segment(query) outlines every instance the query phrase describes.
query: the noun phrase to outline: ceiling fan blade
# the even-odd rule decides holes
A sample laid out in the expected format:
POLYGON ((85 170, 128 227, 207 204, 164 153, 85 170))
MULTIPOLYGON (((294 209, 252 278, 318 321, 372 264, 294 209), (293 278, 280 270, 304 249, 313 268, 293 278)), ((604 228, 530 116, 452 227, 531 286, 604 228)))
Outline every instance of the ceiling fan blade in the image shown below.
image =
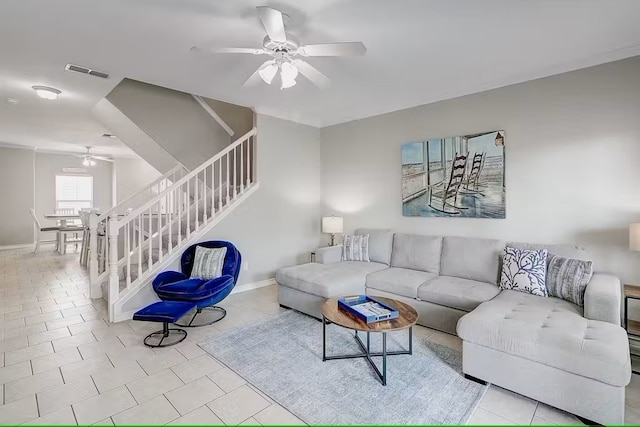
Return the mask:
POLYGON ((232 53, 251 54, 256 55, 265 54, 268 52, 264 49, 244 48, 216 47, 205 47, 193 46, 190 50, 196 53, 232 53))
POLYGON ((357 56, 364 55, 367 50, 365 46, 362 42, 345 42, 341 43, 335 43, 317 44, 302 46, 297 50, 302 56, 357 56))
POLYGON ((313 83, 319 87, 324 88, 328 87, 330 83, 329 78, 319 71, 314 67, 308 63, 300 59, 296 59, 292 61, 297 68, 299 72, 313 83))
POLYGON ((109 162, 114 162, 114 159, 106 157, 100 156, 93 156, 92 154, 91 158, 98 160, 109 162))
POLYGON ((257 6, 257 11, 264 28, 271 40, 278 42, 284 42, 287 40, 285 30, 283 16, 281 12, 266 6, 257 6))

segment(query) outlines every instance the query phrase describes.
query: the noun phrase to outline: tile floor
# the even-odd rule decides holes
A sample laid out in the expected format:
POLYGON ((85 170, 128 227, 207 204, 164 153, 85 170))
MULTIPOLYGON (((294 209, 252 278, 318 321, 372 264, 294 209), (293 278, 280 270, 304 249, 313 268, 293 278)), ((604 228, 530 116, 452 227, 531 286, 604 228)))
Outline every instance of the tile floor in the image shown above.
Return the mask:
MULTIPOLYGON (((77 254, 59 255, 51 251, 34 255, 27 249, 0 251, 0 390, 0 424, 234 424, 301 424, 300 420, 264 395, 198 347, 196 343, 214 334, 276 314, 281 310, 276 301, 276 289, 272 286, 229 296, 222 305, 229 311, 227 317, 215 325, 189 330, 189 338, 176 346, 153 350, 142 345, 142 337, 159 327, 155 324, 131 321, 114 324, 108 323, 105 301, 88 299, 87 273, 78 265, 77 254)), ((579 423, 572 415, 492 385, 469 420, 469 424, 554 424, 579 423)), ((640 377, 635 375, 627 391, 627 423, 640 423, 640 377)), ((434 342, 457 348, 462 346, 457 337, 418 326, 416 334, 434 342)))

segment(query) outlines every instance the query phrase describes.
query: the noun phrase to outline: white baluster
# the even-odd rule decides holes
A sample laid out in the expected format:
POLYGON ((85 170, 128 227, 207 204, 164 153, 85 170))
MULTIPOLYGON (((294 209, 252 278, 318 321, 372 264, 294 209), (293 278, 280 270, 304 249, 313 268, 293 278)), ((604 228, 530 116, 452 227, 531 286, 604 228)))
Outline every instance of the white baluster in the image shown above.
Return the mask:
POLYGON ((131 284, 131 253, 130 236, 131 238, 130 225, 131 223, 129 219, 124 228, 125 244, 125 254, 124 254, 126 262, 125 277, 126 283, 126 287, 129 288, 131 284))
POLYGON ((153 244, 153 235, 152 212, 152 207, 150 206, 148 210, 148 231, 147 235, 148 243, 148 264, 147 271, 149 271, 153 264, 153 259, 152 255, 153 249, 152 242, 153 244))
POLYGON ((232 150, 233 154, 233 166, 234 164, 233 171, 233 198, 235 199, 237 196, 237 178, 238 167, 237 169, 238 164, 237 155, 237 147, 236 147, 232 150))
POLYGON ((170 255, 173 250, 173 239, 172 228, 173 214, 172 216, 173 210, 173 205, 172 201, 174 192, 170 191, 167 195, 168 201, 167 217, 168 221, 168 249, 167 254, 170 255))
POLYGON ((89 254, 90 258, 89 262, 90 280, 90 298, 94 299, 98 298, 102 298, 102 292, 100 284, 98 281, 99 269, 97 245, 98 234, 97 233, 98 223, 97 219, 98 215, 95 211, 91 210, 89 216, 89 254))
MULTIPOLYGON (((142 273, 142 263, 143 241, 143 227, 142 214, 137 215, 138 227, 138 242, 137 246, 138 266, 138 277, 141 277, 142 273)), ((137 218, 133 218, 134 221, 137 218)))
POLYGON ((195 232, 199 232, 199 217, 200 219, 199 212, 199 191, 200 183, 198 178, 198 174, 196 174, 194 179, 195 193, 195 232))
POLYGON ((187 218, 186 222, 187 224, 187 228, 186 232, 187 238, 189 238, 191 234, 191 229, 190 225, 191 215, 190 213, 191 209, 191 201, 190 184, 191 180, 187 180, 186 185, 187 183, 187 187, 186 200, 187 200, 186 207, 186 214, 187 218))
POLYGON ((219 210, 222 208, 223 200, 222 188, 223 183, 222 178, 222 159, 221 157, 218 161, 218 188, 219 190, 218 205, 217 209, 219 210))
POLYGON ((159 250, 159 262, 162 261, 164 249, 163 248, 163 220, 162 222, 163 215, 163 211, 162 207, 165 203, 163 202, 166 200, 166 196, 162 196, 164 197, 159 201, 158 210, 159 210, 158 215, 158 236, 159 244, 158 242, 159 250))
POLYGON ((183 194, 182 189, 182 185, 181 185, 176 189, 177 194, 178 222, 178 246, 180 246, 182 242, 182 204, 183 194))
POLYGON ((119 231, 118 222, 116 218, 110 218, 108 227, 109 239, 109 317, 111 322, 115 322, 115 314, 113 310, 114 304, 119 300, 119 287, 118 264, 118 249, 117 240, 119 231))
POLYGON ((251 182, 252 174, 253 170, 251 162, 251 148, 252 150, 251 143, 251 138, 250 136, 247 140, 247 178, 246 180, 248 188, 251 184, 251 182))
POLYGON ((225 154, 225 156, 227 159, 227 178, 226 182, 227 186, 227 203, 225 203, 225 206, 228 205, 231 200, 231 199, 229 196, 229 185, 231 184, 229 181, 229 153, 225 154))
POLYGON ((244 141, 242 141, 239 146, 240 152, 240 184, 241 188, 240 192, 242 193, 244 190, 244 141))

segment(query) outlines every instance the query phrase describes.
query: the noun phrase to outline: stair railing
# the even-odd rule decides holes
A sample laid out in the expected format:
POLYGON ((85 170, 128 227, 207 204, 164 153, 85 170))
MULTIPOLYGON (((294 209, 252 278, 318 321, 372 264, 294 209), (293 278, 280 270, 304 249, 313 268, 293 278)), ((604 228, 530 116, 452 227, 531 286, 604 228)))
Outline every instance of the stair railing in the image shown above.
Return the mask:
POLYGON ((91 242, 91 265, 95 265, 95 282, 93 275, 91 284, 92 298, 102 296, 101 283, 108 279, 108 299, 110 307, 126 293, 150 277, 164 259, 196 239, 200 230, 214 220, 216 216, 256 183, 255 160, 255 136, 257 132, 254 128, 192 171, 186 174, 143 204, 123 215, 113 214, 94 218, 97 231, 101 221, 108 237, 106 244, 106 262, 99 263, 91 242))

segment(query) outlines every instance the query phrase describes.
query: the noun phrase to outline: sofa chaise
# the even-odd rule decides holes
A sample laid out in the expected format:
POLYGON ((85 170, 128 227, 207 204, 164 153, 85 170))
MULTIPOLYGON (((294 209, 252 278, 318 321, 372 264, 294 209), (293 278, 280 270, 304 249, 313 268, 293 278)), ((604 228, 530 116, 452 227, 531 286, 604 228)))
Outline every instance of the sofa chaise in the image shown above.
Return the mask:
POLYGON ((355 234, 369 234, 369 262, 341 261, 342 246, 316 249, 316 262, 284 268, 276 272, 279 304, 319 318, 324 300, 341 295, 365 294, 393 298, 411 304, 419 314, 418 324, 457 335, 463 340, 463 371, 465 375, 500 386, 593 421, 604 424, 624 423, 625 386, 630 382, 631 369, 627 334, 620 326, 621 310, 621 284, 615 276, 595 272, 586 290, 583 308, 559 298, 537 296, 510 290, 501 290, 498 285, 502 254, 506 245, 537 249, 542 247, 561 257, 588 260, 588 255, 583 249, 568 245, 536 245, 488 239, 410 235, 384 230, 358 229, 355 234))

